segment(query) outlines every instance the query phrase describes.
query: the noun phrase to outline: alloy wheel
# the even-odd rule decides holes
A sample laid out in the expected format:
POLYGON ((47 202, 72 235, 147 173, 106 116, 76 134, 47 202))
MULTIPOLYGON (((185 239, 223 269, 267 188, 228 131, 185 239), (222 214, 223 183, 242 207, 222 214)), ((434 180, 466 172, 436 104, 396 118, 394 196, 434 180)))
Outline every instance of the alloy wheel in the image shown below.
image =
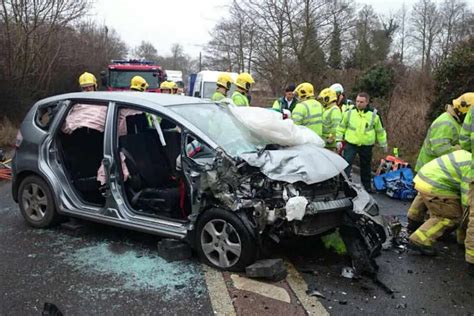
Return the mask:
POLYGON ((242 247, 240 236, 234 227, 229 223, 221 219, 214 219, 206 223, 201 232, 201 246, 204 254, 211 263, 223 269, 231 267, 237 263, 241 257, 242 247))
POLYGON ((39 185, 34 183, 29 183, 24 189, 22 196, 22 201, 23 207, 27 216, 33 221, 41 221, 45 217, 48 204, 48 200, 46 195, 43 189, 39 185))

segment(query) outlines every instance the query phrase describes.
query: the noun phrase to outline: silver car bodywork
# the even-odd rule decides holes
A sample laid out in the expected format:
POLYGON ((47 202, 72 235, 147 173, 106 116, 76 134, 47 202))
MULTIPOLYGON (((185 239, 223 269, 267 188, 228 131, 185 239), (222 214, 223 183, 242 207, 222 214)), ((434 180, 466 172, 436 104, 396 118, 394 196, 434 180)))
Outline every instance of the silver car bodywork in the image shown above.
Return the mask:
MULTIPOLYGON (((347 181, 348 190, 352 192, 352 196, 338 196, 330 193, 319 196, 316 186, 311 188, 311 194, 306 196, 305 216, 299 221, 287 221, 285 205, 292 197, 305 196, 306 187, 300 180, 317 176, 317 169, 304 166, 304 155, 297 160, 303 173, 295 176, 293 166, 277 165, 286 159, 304 152, 304 144, 288 151, 286 155, 282 149, 272 168, 265 159, 271 152, 263 150, 258 154, 252 153, 237 157, 229 155, 210 137, 171 108, 183 105, 207 106, 211 103, 194 98, 162 94, 122 92, 87 92, 61 95, 39 101, 30 110, 21 126, 22 141, 13 159, 13 197, 18 203, 18 189, 22 179, 32 174, 38 175, 47 182, 53 193, 58 213, 163 236, 181 239, 188 238, 195 228, 198 217, 212 205, 231 211, 248 210, 250 221, 246 224, 258 234, 280 234, 282 229, 295 235, 308 236, 327 232, 341 224, 342 213, 348 212, 375 226, 364 237, 368 247, 372 253, 387 239, 388 233, 373 199, 364 191, 347 181), (182 149, 182 167, 189 190, 189 197, 191 201, 191 214, 184 220, 151 217, 136 213, 129 206, 123 194, 124 190, 118 163, 115 128, 118 104, 135 107, 162 115, 178 123, 182 128, 184 134, 193 134, 215 152, 215 158, 199 164, 185 157, 185 149, 182 149), (104 193, 105 205, 100 207, 84 202, 71 185, 59 158, 54 136, 61 125, 72 103, 79 101, 106 103, 108 108, 104 132, 103 160, 107 181, 104 193), (47 130, 40 129, 35 121, 38 108, 51 103, 58 103, 55 116, 47 130), (335 214, 327 225, 318 225, 328 214, 335 214), (271 196, 261 196, 259 192, 266 192, 271 196), (279 233, 275 227, 275 221, 279 226, 279 233), (268 172, 268 178, 263 174, 268 172)), ((330 182, 331 189, 336 182, 330 182)))

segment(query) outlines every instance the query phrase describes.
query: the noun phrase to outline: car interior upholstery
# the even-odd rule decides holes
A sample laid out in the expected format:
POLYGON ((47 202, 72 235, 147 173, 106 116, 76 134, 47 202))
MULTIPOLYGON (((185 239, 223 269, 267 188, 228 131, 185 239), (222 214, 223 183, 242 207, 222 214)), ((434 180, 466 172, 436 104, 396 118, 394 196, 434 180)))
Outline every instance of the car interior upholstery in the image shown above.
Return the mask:
POLYGON ((100 194, 99 189, 100 184, 97 180, 97 171, 101 164, 103 157, 103 147, 104 133, 87 127, 75 129, 71 134, 67 134, 60 131, 57 138, 59 147, 61 148, 63 161, 73 186, 79 193, 83 200, 90 203, 103 205, 105 201, 104 197, 100 194))
POLYGON ((176 158, 180 154, 181 140, 181 134, 175 129, 176 125, 163 119, 160 124, 163 130, 166 146, 162 146, 156 129, 148 126, 146 114, 127 116, 127 135, 119 136, 119 151, 123 153, 126 158, 125 162, 130 173, 130 177, 125 183, 126 192, 129 203, 135 211, 175 218, 185 218, 183 202, 184 186, 180 184, 181 175, 176 172, 176 158))

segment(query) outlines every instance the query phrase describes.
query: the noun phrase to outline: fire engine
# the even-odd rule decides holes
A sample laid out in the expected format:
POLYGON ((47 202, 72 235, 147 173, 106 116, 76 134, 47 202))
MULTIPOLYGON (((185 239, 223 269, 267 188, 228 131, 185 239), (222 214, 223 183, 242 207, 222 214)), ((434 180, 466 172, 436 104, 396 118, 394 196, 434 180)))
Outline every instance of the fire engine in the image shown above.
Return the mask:
POLYGON ((112 60, 111 64, 108 65, 107 71, 101 71, 102 86, 106 88, 107 91, 116 91, 129 90, 131 79, 136 75, 143 77, 149 85, 147 92, 159 92, 160 83, 166 80, 166 72, 161 67, 150 61, 134 60, 112 60))

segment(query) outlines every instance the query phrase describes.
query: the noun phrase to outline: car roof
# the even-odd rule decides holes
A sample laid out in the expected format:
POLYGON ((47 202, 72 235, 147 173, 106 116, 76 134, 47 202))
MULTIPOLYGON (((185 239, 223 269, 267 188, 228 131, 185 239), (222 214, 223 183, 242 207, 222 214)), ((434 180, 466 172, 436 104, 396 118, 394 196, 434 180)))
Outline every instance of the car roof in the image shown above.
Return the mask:
POLYGON ((197 104, 208 104, 213 103, 209 100, 208 100, 186 96, 165 94, 161 93, 125 91, 111 91, 109 92, 81 92, 64 94, 58 95, 41 100, 37 103, 38 105, 64 100, 82 100, 104 102, 118 102, 138 104, 147 107, 154 108, 155 106, 161 106, 166 107, 171 106, 197 104))

